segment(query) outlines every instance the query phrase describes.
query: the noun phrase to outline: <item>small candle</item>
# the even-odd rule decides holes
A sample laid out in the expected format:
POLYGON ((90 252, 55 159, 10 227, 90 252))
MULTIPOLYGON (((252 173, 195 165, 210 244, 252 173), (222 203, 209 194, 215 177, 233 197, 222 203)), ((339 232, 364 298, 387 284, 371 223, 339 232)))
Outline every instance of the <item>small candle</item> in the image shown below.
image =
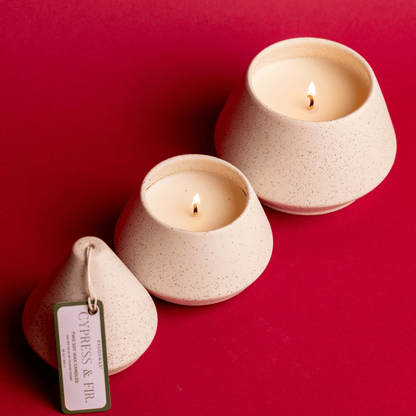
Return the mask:
POLYGON ((200 171, 186 171, 173 174, 157 181, 146 192, 146 200, 149 208, 156 217, 167 224, 183 230, 194 231, 208 231, 220 228, 230 223, 240 216, 246 205, 247 197, 243 190, 233 182, 219 175, 200 171), (194 196, 198 194, 203 210, 198 206, 196 216, 194 208, 194 196))
POLYGON ((308 121, 328 121, 343 117, 353 112, 363 104, 369 93, 368 82, 346 66, 323 58, 301 57, 279 60, 263 67, 252 75, 253 91, 264 104, 283 115, 296 119, 308 121), (316 93, 319 98, 314 97, 313 111, 309 111, 310 103, 308 88, 312 80, 316 89, 316 93))

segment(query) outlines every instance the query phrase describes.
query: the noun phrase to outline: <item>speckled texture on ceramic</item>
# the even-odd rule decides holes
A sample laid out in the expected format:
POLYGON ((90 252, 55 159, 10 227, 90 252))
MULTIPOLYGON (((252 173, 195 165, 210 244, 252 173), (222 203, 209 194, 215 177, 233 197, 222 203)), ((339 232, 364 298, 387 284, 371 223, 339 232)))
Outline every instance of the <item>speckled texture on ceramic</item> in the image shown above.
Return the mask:
POLYGON ((321 39, 300 38, 280 42, 265 49, 252 61, 244 77, 234 89, 218 119, 215 134, 215 144, 218 156, 232 163, 246 175, 261 201, 269 207, 289 213, 305 215, 321 214, 341 209, 372 190, 384 180, 393 165, 396 153, 396 139, 392 123, 381 90, 372 70, 366 61, 354 51, 338 43, 321 39), (369 94, 363 105, 345 117, 330 121, 312 122, 298 120, 279 114, 259 100, 253 91, 252 73, 275 60, 301 56, 325 58, 346 66, 357 74, 364 82, 368 82, 369 94))
POLYGON ((144 180, 140 190, 135 191, 118 220, 115 235, 116 252, 142 284, 154 295, 170 302, 186 305, 204 305, 220 302, 238 294, 257 279, 266 267, 271 257, 273 242, 271 227, 261 205, 250 184, 241 172, 229 163, 214 157, 199 155, 185 155, 166 160, 151 170, 144 180), (234 181, 247 191, 247 203, 243 212, 236 220, 224 227, 212 231, 202 232, 185 231, 167 225, 154 216, 147 206, 145 192, 155 181, 175 172, 193 170, 216 173, 234 181))
POLYGON ((83 237, 75 243, 69 256, 51 272, 49 276, 40 282, 27 301, 23 313, 23 329, 28 342, 38 355, 53 367, 57 368, 57 359, 54 328, 53 307, 56 303, 81 301, 87 299, 85 268, 86 247, 90 244, 94 245, 90 262, 91 277, 96 296, 103 302, 107 347, 109 375, 114 374, 121 371, 131 365, 144 353, 151 343, 155 335, 157 326, 157 314, 153 299, 111 249, 101 240, 95 237, 83 237))

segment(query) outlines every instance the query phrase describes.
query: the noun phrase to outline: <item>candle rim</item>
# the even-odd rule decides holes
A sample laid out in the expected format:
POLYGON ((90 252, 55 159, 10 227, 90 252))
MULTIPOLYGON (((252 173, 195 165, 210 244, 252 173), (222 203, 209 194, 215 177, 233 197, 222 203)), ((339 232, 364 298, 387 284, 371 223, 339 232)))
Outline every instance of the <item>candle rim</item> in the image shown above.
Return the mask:
POLYGON ((256 102, 266 109, 269 113, 297 123, 304 123, 308 125, 325 124, 343 121, 348 118, 354 116, 366 106, 368 105, 370 98, 374 93, 376 80, 375 75, 371 67, 368 63, 362 56, 352 49, 340 43, 330 40, 320 38, 308 37, 299 37, 280 41, 268 46, 257 54, 250 63, 245 74, 245 82, 247 86, 247 91, 256 102), (262 57, 280 45, 287 43, 301 43, 303 42, 318 43, 329 46, 341 48, 357 59, 363 66, 366 70, 370 82, 368 94, 365 100, 360 106, 350 113, 344 116, 330 120, 314 121, 303 120, 288 116, 273 109, 269 106, 257 96, 252 80, 254 67, 262 57))
MULTIPOLYGON (((254 190, 252 189, 248 180, 240 170, 230 163, 222 159, 208 155, 196 154, 188 154, 171 157, 154 166, 147 174, 144 179, 140 188, 140 196, 141 202, 147 213, 156 222, 163 226, 182 233, 198 234, 200 235, 204 234, 222 232, 229 227, 233 226, 236 222, 241 221, 243 216, 247 215, 249 204, 253 197, 254 190), (171 225, 163 221, 152 212, 147 202, 146 195, 147 190, 155 183, 159 181, 158 180, 150 184, 148 183, 155 173, 167 165, 177 162, 187 160, 193 160, 191 159, 210 160, 224 166, 232 171, 241 179, 245 186, 247 193, 242 190, 246 195, 246 203, 243 210, 239 216, 229 223, 219 228, 211 230, 197 231, 185 230, 171 225)), ((180 172, 192 172, 192 170, 184 170, 180 172)), ((173 174, 169 174, 159 179, 160 180, 173 174)), ((195 172, 201 172, 201 170, 195 170, 195 172)), ((215 174, 211 172, 202 171, 204 172, 215 174)))

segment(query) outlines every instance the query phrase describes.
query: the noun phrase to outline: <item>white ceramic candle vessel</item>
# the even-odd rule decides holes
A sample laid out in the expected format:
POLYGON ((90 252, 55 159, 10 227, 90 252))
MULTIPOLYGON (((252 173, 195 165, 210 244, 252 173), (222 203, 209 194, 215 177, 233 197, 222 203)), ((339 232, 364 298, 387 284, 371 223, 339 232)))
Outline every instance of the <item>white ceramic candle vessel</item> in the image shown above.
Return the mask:
POLYGON ((257 55, 229 98, 218 120, 215 133, 215 143, 218 156, 238 167, 248 178, 263 204, 275 209, 294 214, 311 215, 327 213, 343 208, 375 188, 386 176, 392 167, 396 153, 396 138, 390 117, 380 88, 372 69, 362 57, 346 46, 327 40, 311 38, 301 38, 283 41, 270 46, 257 55), (312 96, 314 104, 310 109, 311 100, 308 89, 312 81, 317 91, 312 96))
POLYGON ((109 375, 114 374, 123 370, 135 362, 146 350, 154 338, 157 326, 157 312, 152 298, 117 256, 102 240, 95 237, 83 237, 75 243, 69 256, 46 278, 36 287, 27 301, 23 313, 23 329, 28 342, 38 355, 53 367, 57 368, 57 357, 54 327, 53 306, 57 303, 83 301, 88 298, 85 272, 86 258, 86 248, 90 245, 94 246, 90 259, 90 273, 94 291, 98 299, 103 301, 109 375))
POLYGON ((115 233, 115 244, 118 255, 150 293, 164 300, 185 305, 204 305, 220 302, 238 294, 257 279, 268 264, 272 251, 273 240, 270 225, 258 199, 250 184, 242 173, 228 162, 210 156, 198 155, 185 155, 169 159, 156 166, 147 174, 140 189, 134 193, 118 220, 115 233), (196 194, 201 198, 198 204, 193 201, 196 194))

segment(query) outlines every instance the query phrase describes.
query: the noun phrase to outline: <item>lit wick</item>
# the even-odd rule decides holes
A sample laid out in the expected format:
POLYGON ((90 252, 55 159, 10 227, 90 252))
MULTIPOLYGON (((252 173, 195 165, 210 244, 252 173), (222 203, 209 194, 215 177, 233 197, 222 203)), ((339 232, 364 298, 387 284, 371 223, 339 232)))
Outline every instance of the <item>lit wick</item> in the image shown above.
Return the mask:
POLYGON ((316 95, 315 87, 313 82, 311 82, 308 89, 308 96, 306 96, 310 99, 309 110, 313 109, 315 97, 316 95))
POLYGON ((197 216, 198 214, 198 204, 200 203, 200 199, 199 194, 196 194, 193 200, 193 212, 194 216, 197 216))

